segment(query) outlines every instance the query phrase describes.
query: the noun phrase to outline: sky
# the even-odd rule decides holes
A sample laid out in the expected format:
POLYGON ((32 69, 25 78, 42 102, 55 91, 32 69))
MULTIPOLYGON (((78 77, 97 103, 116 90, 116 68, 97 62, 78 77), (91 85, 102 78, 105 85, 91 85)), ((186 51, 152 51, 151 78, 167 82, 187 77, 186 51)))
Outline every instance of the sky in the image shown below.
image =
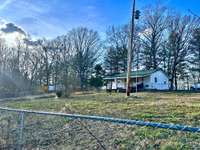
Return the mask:
MULTIPOLYGON (((131 4, 133 0, 0 0, 0 19, 9 22, 13 23, 20 27, 29 34, 33 37, 42 37, 53 38, 59 35, 66 34, 70 29, 82 26, 90 28, 98 31, 102 35, 104 34, 108 26, 115 25, 120 25, 128 23, 130 19, 131 13, 131 4)), ((177 11, 188 14, 188 9, 190 9, 196 14, 200 15, 200 0, 160 0, 164 4, 170 8, 176 9, 177 11)), ((148 5, 155 4, 158 0, 136 0, 137 4, 137 8, 141 10, 148 5)))

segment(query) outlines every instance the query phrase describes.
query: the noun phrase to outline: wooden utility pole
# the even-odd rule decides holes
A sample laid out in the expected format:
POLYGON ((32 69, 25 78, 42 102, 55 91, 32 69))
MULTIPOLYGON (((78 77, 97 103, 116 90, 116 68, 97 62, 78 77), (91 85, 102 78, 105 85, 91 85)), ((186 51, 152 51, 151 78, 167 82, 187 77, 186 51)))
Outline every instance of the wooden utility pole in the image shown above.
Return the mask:
POLYGON ((130 27, 129 43, 128 46, 129 46, 128 51, 128 55, 127 70, 127 76, 126 91, 126 95, 129 96, 130 96, 131 91, 130 80, 131 73, 132 63, 133 46, 134 38, 135 21, 135 7, 136 3, 135 1, 137 0, 133 0, 132 16, 130 27))

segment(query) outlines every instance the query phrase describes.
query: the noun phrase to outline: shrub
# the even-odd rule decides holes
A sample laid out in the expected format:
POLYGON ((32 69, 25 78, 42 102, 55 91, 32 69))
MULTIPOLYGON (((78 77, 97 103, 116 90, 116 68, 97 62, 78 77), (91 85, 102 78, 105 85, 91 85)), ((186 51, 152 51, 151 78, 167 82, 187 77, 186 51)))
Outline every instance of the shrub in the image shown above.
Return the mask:
POLYGON ((61 97, 62 95, 62 91, 57 91, 56 93, 57 97, 61 97))

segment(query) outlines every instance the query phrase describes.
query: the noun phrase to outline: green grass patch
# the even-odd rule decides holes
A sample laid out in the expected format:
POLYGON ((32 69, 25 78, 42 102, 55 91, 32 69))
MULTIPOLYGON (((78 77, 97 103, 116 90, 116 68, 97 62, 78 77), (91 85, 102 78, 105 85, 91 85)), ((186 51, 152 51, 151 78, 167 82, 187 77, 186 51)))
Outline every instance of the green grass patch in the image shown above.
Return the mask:
MULTIPOLYGON (((48 99, 41 99, 25 101, 12 101, 1 104, 8 107, 16 108, 36 110, 49 111, 56 111, 68 113, 72 113, 90 115, 95 115, 115 117, 121 118, 141 120, 158 122, 167 123, 173 123, 190 125, 195 126, 200 126, 200 93, 194 93, 156 92, 141 92, 143 93, 138 93, 138 97, 132 97, 128 98, 122 93, 115 93, 111 95, 107 93, 97 93, 78 95, 75 94, 68 98, 64 98, 58 99, 54 98, 48 99)), ((195 148, 199 146, 198 142, 200 139, 200 135, 192 133, 180 133, 176 131, 172 131, 161 129, 156 129, 144 127, 136 127, 132 129, 125 134, 130 133, 129 135, 114 141, 119 145, 121 149, 131 149, 131 147, 135 147, 137 145, 143 145, 138 149, 161 149, 165 150, 182 149, 193 149, 192 145, 196 145, 195 148)))

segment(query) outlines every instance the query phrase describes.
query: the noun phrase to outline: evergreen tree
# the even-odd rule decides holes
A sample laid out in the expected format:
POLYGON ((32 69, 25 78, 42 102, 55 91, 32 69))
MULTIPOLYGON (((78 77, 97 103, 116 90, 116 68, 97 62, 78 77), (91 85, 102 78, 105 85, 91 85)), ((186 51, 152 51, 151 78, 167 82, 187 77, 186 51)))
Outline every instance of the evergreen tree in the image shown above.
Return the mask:
POLYGON ((89 81, 89 82, 91 86, 96 88, 97 89, 98 89, 103 86, 103 81, 104 71, 101 65, 102 64, 97 64, 94 69, 94 75, 92 75, 92 76, 89 81))

